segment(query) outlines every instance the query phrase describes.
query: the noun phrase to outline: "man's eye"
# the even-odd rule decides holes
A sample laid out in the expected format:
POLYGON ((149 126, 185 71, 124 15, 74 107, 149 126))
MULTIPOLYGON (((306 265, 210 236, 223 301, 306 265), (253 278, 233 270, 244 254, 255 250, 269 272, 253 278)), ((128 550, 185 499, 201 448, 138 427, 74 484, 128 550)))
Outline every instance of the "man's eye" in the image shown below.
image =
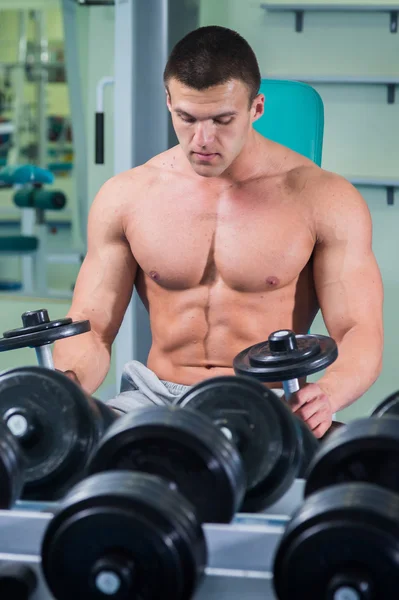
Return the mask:
POLYGON ((231 118, 227 120, 221 120, 215 119, 214 121, 216 124, 227 125, 231 123, 233 119, 234 118, 231 118))
POLYGON ((190 118, 183 117, 181 114, 180 117, 184 122, 189 123, 194 123, 195 121, 194 119, 190 118))

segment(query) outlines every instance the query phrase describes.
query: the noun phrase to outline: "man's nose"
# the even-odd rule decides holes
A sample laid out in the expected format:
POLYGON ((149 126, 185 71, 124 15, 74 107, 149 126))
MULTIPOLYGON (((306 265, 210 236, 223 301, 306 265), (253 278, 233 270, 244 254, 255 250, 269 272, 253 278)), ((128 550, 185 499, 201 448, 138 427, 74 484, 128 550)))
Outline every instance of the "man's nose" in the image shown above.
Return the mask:
POLYGON ((197 123, 195 135, 195 141, 197 145, 202 147, 207 146, 211 144, 214 138, 214 125, 210 122, 197 123))

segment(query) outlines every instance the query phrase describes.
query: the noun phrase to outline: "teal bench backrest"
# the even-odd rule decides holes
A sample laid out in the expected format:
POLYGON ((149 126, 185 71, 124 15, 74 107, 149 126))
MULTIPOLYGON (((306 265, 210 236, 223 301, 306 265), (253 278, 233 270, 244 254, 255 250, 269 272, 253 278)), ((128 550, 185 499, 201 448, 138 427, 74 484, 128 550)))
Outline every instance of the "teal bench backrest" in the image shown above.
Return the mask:
POLYGON ((261 85, 260 92, 265 95, 265 111, 263 116, 254 123, 254 128, 265 137, 281 144, 309 158, 319 166, 321 166, 324 128, 324 108, 322 100, 316 90, 309 85, 299 82, 263 79, 261 85))

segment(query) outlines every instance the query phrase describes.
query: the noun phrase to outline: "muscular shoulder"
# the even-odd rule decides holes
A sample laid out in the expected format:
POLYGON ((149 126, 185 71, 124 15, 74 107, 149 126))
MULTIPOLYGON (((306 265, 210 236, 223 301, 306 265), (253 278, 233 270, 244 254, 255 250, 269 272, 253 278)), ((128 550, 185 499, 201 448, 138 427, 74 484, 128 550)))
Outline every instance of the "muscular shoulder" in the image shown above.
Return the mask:
POLYGON ((98 191, 94 199, 90 208, 88 222, 88 232, 93 236, 101 236, 114 239, 124 237, 126 216, 134 211, 135 201, 140 195, 140 190, 145 184, 143 183, 144 175, 139 167, 118 174, 105 181, 98 191))
POLYGON ((288 177, 307 207, 316 239, 320 242, 326 239, 344 237, 350 232, 354 234, 358 231, 370 230, 371 224, 370 213, 367 204, 359 192, 350 182, 340 175, 322 169, 316 165, 306 165, 292 170, 288 177))
POLYGON ((122 218, 126 211, 130 213, 133 211, 144 191, 155 177, 154 169, 149 167, 142 165, 117 174, 106 181, 105 181, 97 193, 91 207, 91 213, 102 213, 103 216, 114 221, 122 218))

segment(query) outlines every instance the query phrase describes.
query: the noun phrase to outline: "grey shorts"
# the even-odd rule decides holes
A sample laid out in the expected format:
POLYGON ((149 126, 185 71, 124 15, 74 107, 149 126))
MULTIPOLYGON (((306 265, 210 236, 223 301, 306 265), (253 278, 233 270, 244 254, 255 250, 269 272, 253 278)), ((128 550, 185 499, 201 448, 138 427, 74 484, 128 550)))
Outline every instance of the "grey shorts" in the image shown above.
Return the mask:
MULTIPOLYGON (((126 364, 123 371, 122 376, 120 392, 116 397, 106 402, 107 405, 121 413, 127 413, 137 408, 150 405, 169 406, 174 405, 183 394, 192 387, 159 379, 155 373, 143 364, 138 361, 133 360, 126 364)), ((279 396, 283 396, 283 390, 278 389, 273 390, 279 396)))
POLYGON ((116 397, 106 402, 107 405, 122 413, 127 413, 137 408, 150 405, 169 406, 174 404, 183 393, 190 389, 190 386, 175 383, 159 379, 155 373, 143 364, 138 361, 133 360, 126 364, 123 371, 122 376, 120 392, 116 397))

